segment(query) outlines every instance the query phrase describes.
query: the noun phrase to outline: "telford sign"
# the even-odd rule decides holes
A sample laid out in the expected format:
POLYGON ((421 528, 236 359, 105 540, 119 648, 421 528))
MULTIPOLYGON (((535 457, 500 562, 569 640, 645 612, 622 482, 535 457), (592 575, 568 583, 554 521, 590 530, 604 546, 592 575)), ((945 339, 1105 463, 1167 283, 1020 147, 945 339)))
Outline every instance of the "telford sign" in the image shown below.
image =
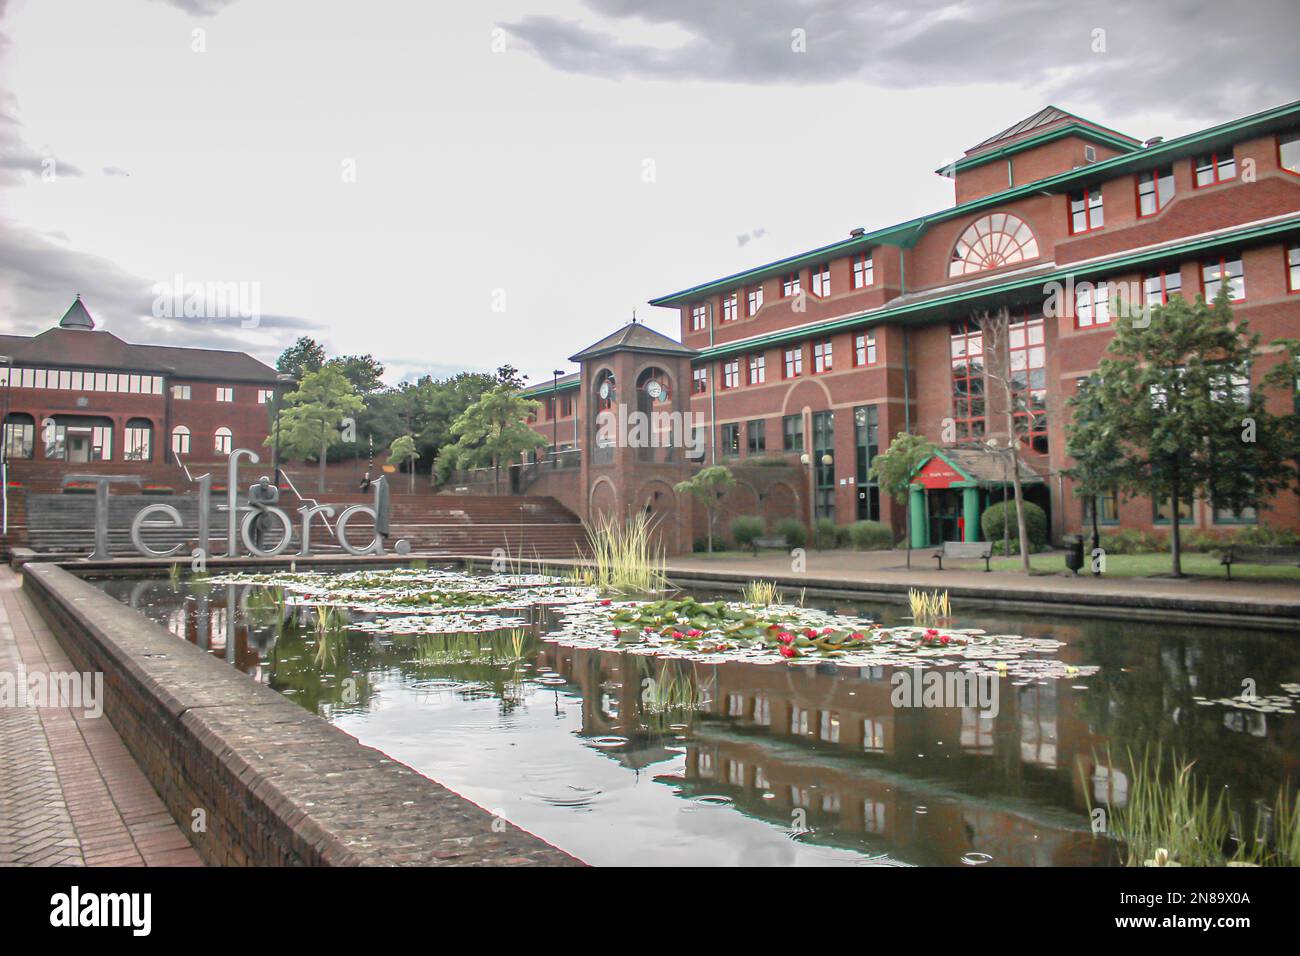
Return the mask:
MULTIPOLYGON (((293 521, 287 512, 277 506, 280 490, 264 476, 247 489, 248 504, 239 504, 239 462, 246 457, 252 465, 260 461, 252 450, 236 449, 228 457, 226 502, 215 509, 226 514, 226 558, 244 557, 240 547, 254 557, 275 557, 284 553, 293 539, 293 521), (279 536, 275 547, 264 548, 263 533, 279 536)), ((351 505, 339 514, 332 531, 340 547, 353 556, 386 554, 385 540, 389 532, 389 495, 387 479, 382 476, 372 481, 373 506, 351 505), (351 543, 346 535, 350 521, 363 514, 372 518, 375 530, 371 541, 361 548, 351 543)), ((63 485, 93 484, 96 496, 94 549, 89 560, 110 560, 108 542, 109 512, 109 489, 113 484, 142 484, 139 476, 84 474, 64 476, 63 485)), ((176 506, 162 502, 143 507, 133 518, 130 531, 133 546, 142 556, 154 558, 175 557, 186 545, 178 544, 165 551, 154 549, 144 542, 142 533, 146 527, 182 528, 184 521, 176 506)), ((194 570, 202 571, 211 552, 210 542, 213 505, 211 495, 212 475, 199 476, 197 543, 189 555, 194 570)), ((311 557, 312 526, 318 515, 328 528, 328 519, 334 517, 336 509, 332 505, 305 504, 297 509, 300 523, 300 546, 296 557, 311 557)), ((409 543, 401 538, 392 545, 398 555, 410 553, 409 543)))

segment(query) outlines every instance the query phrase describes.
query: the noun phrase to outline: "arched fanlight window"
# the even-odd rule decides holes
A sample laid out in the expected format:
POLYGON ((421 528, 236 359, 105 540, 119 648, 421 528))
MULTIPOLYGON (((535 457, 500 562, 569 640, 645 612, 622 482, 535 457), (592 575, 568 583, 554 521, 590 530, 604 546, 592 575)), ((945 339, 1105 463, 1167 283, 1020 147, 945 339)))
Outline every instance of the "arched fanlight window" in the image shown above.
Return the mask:
POLYGON ((233 435, 231 430, 226 427, 219 427, 215 433, 215 450, 218 454, 229 455, 233 447, 233 435))
POLYGON ((148 419, 134 418, 127 421, 124 432, 123 453, 123 460, 146 462, 150 461, 152 456, 152 422, 148 419))
POLYGON ((643 393, 651 405, 665 405, 671 400, 671 381, 666 372, 658 368, 652 367, 644 370, 638 377, 638 398, 643 393))
POLYGON ((1019 262, 1037 258, 1040 252, 1031 228, 1019 217, 1006 213, 996 213, 977 220, 964 230, 954 247, 950 261, 949 276, 954 277, 1002 267, 1019 262))
POLYGON ((173 428, 171 435, 171 447, 174 454, 185 455, 189 454, 191 433, 187 426, 179 425, 173 428))

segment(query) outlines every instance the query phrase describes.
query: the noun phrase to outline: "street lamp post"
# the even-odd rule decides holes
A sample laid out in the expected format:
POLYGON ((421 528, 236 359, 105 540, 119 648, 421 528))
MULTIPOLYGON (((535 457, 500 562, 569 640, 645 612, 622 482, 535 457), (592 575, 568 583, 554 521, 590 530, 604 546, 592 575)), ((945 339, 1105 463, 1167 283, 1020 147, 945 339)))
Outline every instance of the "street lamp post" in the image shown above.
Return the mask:
POLYGON ((283 386, 295 383, 296 379, 292 374, 280 373, 276 376, 277 382, 274 394, 275 403, 274 416, 274 433, 272 450, 274 483, 278 489, 281 483, 280 452, 280 429, 281 397, 283 386))
POLYGON ((8 535, 8 512, 7 503, 9 446, 10 438, 8 427, 8 417, 10 409, 13 366, 13 357, 8 355, 0 355, 0 363, 6 367, 6 374, 3 416, 0 420, 0 466, 0 482, 2 486, 0 497, 3 503, 2 529, 3 534, 8 535))
POLYGON ((552 458, 553 468, 558 468, 558 377, 562 374, 562 370, 553 370, 553 385, 551 414, 553 426, 552 458))

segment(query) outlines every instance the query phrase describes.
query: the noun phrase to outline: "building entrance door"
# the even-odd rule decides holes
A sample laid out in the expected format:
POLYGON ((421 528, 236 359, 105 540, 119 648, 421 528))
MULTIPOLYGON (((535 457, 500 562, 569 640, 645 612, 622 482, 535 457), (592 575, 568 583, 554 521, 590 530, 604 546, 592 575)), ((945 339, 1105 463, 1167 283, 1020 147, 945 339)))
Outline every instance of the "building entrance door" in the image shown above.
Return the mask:
POLYGON ((948 541, 962 541, 962 495, 958 489, 932 489, 927 493, 930 530, 929 541, 931 545, 938 545, 948 541))
POLYGON ((69 429, 67 434, 68 456, 68 461, 72 463, 86 463, 90 461, 90 454, 91 440, 89 431, 76 431, 69 429))

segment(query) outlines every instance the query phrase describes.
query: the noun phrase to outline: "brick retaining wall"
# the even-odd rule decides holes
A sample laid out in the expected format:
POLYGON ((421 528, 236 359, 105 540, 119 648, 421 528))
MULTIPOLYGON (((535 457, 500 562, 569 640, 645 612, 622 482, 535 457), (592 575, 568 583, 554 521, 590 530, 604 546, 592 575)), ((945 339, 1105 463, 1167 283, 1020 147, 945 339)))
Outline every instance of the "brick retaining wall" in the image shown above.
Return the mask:
POLYGON ((78 670, 104 673, 105 713, 166 805, 207 863, 224 865, 576 865, 578 860, 512 825, 352 737, 151 622, 63 568, 53 564, 33 563, 23 566, 24 590, 41 612, 78 670), (204 811, 206 829, 194 832, 196 810, 204 811))

